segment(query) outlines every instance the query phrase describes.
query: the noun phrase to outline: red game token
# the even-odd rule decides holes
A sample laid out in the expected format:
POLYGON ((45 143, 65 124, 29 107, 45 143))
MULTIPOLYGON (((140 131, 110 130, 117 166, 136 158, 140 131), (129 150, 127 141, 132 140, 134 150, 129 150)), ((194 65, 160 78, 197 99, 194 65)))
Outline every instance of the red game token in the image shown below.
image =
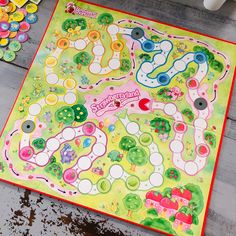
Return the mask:
POLYGON ((10 34, 10 31, 6 31, 4 32, 0 32, 0 38, 8 38, 10 34))
POLYGON ((0 0, 0 6, 6 6, 9 2, 9 0, 0 0))
POLYGON ((24 21, 25 22, 21 22, 20 25, 20 29, 18 29, 22 32, 26 32, 29 31, 31 26, 30 25, 29 23, 24 21))

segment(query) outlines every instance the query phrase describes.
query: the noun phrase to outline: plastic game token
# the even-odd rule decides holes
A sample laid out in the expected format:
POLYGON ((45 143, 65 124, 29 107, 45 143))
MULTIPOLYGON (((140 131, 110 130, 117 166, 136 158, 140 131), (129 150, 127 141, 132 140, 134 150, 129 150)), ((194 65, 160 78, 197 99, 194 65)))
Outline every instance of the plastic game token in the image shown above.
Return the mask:
POLYGON ((30 3, 26 5, 26 11, 29 13, 33 13, 37 12, 38 8, 38 6, 37 5, 33 3, 30 3))
POLYGON ((16 52, 20 50, 21 48, 21 43, 18 41, 14 40, 10 42, 9 46, 8 46, 10 50, 16 52))
POLYGON ((23 13, 25 17, 27 14, 28 14, 26 10, 27 9, 22 8, 20 9, 18 9, 18 11, 23 13))
POLYGON ((15 52, 11 51, 12 50, 8 50, 6 51, 5 52, 3 58, 6 62, 10 62, 14 60, 15 60, 16 56, 15 52))
POLYGON ((7 13, 4 11, 0 9, 0 21, 8 21, 9 17, 7 13))
POLYGON ((8 45, 10 40, 7 38, 3 38, 1 39, 0 40, 0 47, 6 47, 8 45))
POLYGON ((13 32, 10 32, 9 36, 8 36, 11 40, 11 38, 15 38, 17 34, 17 31, 13 32))
POLYGON ((18 11, 14 12, 11 16, 11 19, 14 21, 21 22, 25 17, 26 16, 22 13, 24 12, 18 11))
POLYGON ((0 31, 3 32, 7 31, 10 27, 10 25, 7 21, 4 21, 0 22, 0 31))
POLYGON ((138 40, 144 36, 144 32, 143 29, 142 29, 138 27, 137 27, 133 29, 131 33, 132 38, 138 40))
POLYGON ((9 2, 9 0, 0 0, 0 6, 6 6, 9 2))
POLYGON ((17 8, 15 4, 11 2, 8 4, 8 7, 11 9, 10 12, 11 13, 15 12, 17 8))
POLYGON ((207 105, 208 105, 206 100, 203 98, 197 98, 194 102, 194 104, 195 108, 199 110, 203 110, 206 109, 207 105))
POLYGON ((30 36, 26 33, 24 32, 20 32, 16 35, 16 39, 21 43, 25 43, 24 42, 28 41, 29 37, 30 36))
POLYGON ((21 127, 23 132, 26 133, 32 133, 34 131, 35 127, 35 123, 34 122, 30 120, 26 120, 22 125, 21 127))
POLYGON ((2 59, 4 54, 3 50, 0 48, 0 59, 2 59))
POLYGON ((12 32, 15 32, 19 30, 20 26, 20 24, 16 21, 12 21, 10 24, 10 28, 8 29, 12 32))
POLYGON ((30 23, 28 24, 33 24, 37 22, 38 18, 36 14, 32 13, 28 14, 27 15, 25 18, 26 22, 30 23))
POLYGON ((26 32, 29 31, 31 26, 30 25, 29 23, 24 21, 25 22, 21 22, 20 25, 20 29, 18 29, 22 32, 26 32))
POLYGON ((10 31, 6 31, 4 32, 0 32, 0 38, 8 38, 10 34, 10 31))

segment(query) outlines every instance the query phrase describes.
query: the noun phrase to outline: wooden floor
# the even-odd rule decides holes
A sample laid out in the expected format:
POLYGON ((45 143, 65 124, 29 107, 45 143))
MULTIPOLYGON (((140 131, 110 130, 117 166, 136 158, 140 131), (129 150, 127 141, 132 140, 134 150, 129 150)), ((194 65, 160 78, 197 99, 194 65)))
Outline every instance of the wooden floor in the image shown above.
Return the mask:
MULTIPOLYGON (((85 236, 105 235, 109 236, 118 235, 147 236, 156 234, 122 222, 102 216, 68 204, 17 188, 13 186, 0 183, 0 235, 34 235, 52 235, 63 236, 70 235, 85 236)), ((204 10, 201 0, 116 0, 112 1, 108 0, 90 0, 93 2, 131 12, 169 23, 174 24, 236 42, 236 2, 230 1, 218 12, 211 12, 204 10)), ((227 124, 227 128, 224 139, 210 207, 205 234, 207 236, 236 236, 236 89, 235 89, 227 124)), ((40 6, 39 17, 39 23, 30 31, 31 37, 29 42, 25 44, 23 49, 18 56, 16 61, 10 64, 0 61, 0 92, 1 96, 0 103, 1 110, 0 115, 0 128, 2 127, 16 95, 22 80, 29 66, 38 45, 56 1, 57 0, 43 0, 40 6)))

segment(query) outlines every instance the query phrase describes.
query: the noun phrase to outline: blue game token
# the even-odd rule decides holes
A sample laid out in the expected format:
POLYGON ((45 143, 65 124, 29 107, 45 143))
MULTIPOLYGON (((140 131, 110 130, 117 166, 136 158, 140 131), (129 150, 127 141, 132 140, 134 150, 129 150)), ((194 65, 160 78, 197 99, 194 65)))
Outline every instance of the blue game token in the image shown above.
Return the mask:
POLYGON ((4 32, 8 31, 8 30, 10 26, 10 24, 6 21, 1 21, 0 24, 0 32, 4 32))
POLYGON ((148 40, 147 40, 143 42, 142 47, 144 51, 149 52, 153 51, 155 46, 153 42, 154 41, 148 40))
POLYGON ((197 64, 201 64, 205 62, 206 62, 207 59, 205 54, 201 52, 196 52, 194 56, 194 60, 197 64))
POLYGON ((19 30, 20 26, 20 24, 18 22, 14 21, 13 20, 10 24, 10 28, 8 29, 12 32, 15 32, 19 30))
POLYGON ((26 22, 30 23, 28 24, 33 24, 37 22, 38 18, 38 16, 36 14, 32 13, 31 14, 27 14, 25 18, 26 22))
POLYGON ((170 80, 170 77, 166 74, 164 73, 160 73, 157 77, 157 81, 160 83, 158 84, 165 85, 169 84, 170 80))

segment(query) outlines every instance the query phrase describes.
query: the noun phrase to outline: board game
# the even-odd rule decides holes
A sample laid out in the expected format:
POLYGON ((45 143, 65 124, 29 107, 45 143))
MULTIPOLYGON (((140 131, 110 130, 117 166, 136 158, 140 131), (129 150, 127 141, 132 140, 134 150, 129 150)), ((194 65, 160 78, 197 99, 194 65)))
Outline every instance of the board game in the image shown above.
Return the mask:
POLYGON ((235 43, 210 37, 126 13, 79 1, 59 0, 42 41, 24 81, 1 135, 0 149, 1 153, 0 166, 0 180, 27 188, 149 229, 172 235, 203 235, 207 212, 233 86, 236 61, 236 48, 235 43))

